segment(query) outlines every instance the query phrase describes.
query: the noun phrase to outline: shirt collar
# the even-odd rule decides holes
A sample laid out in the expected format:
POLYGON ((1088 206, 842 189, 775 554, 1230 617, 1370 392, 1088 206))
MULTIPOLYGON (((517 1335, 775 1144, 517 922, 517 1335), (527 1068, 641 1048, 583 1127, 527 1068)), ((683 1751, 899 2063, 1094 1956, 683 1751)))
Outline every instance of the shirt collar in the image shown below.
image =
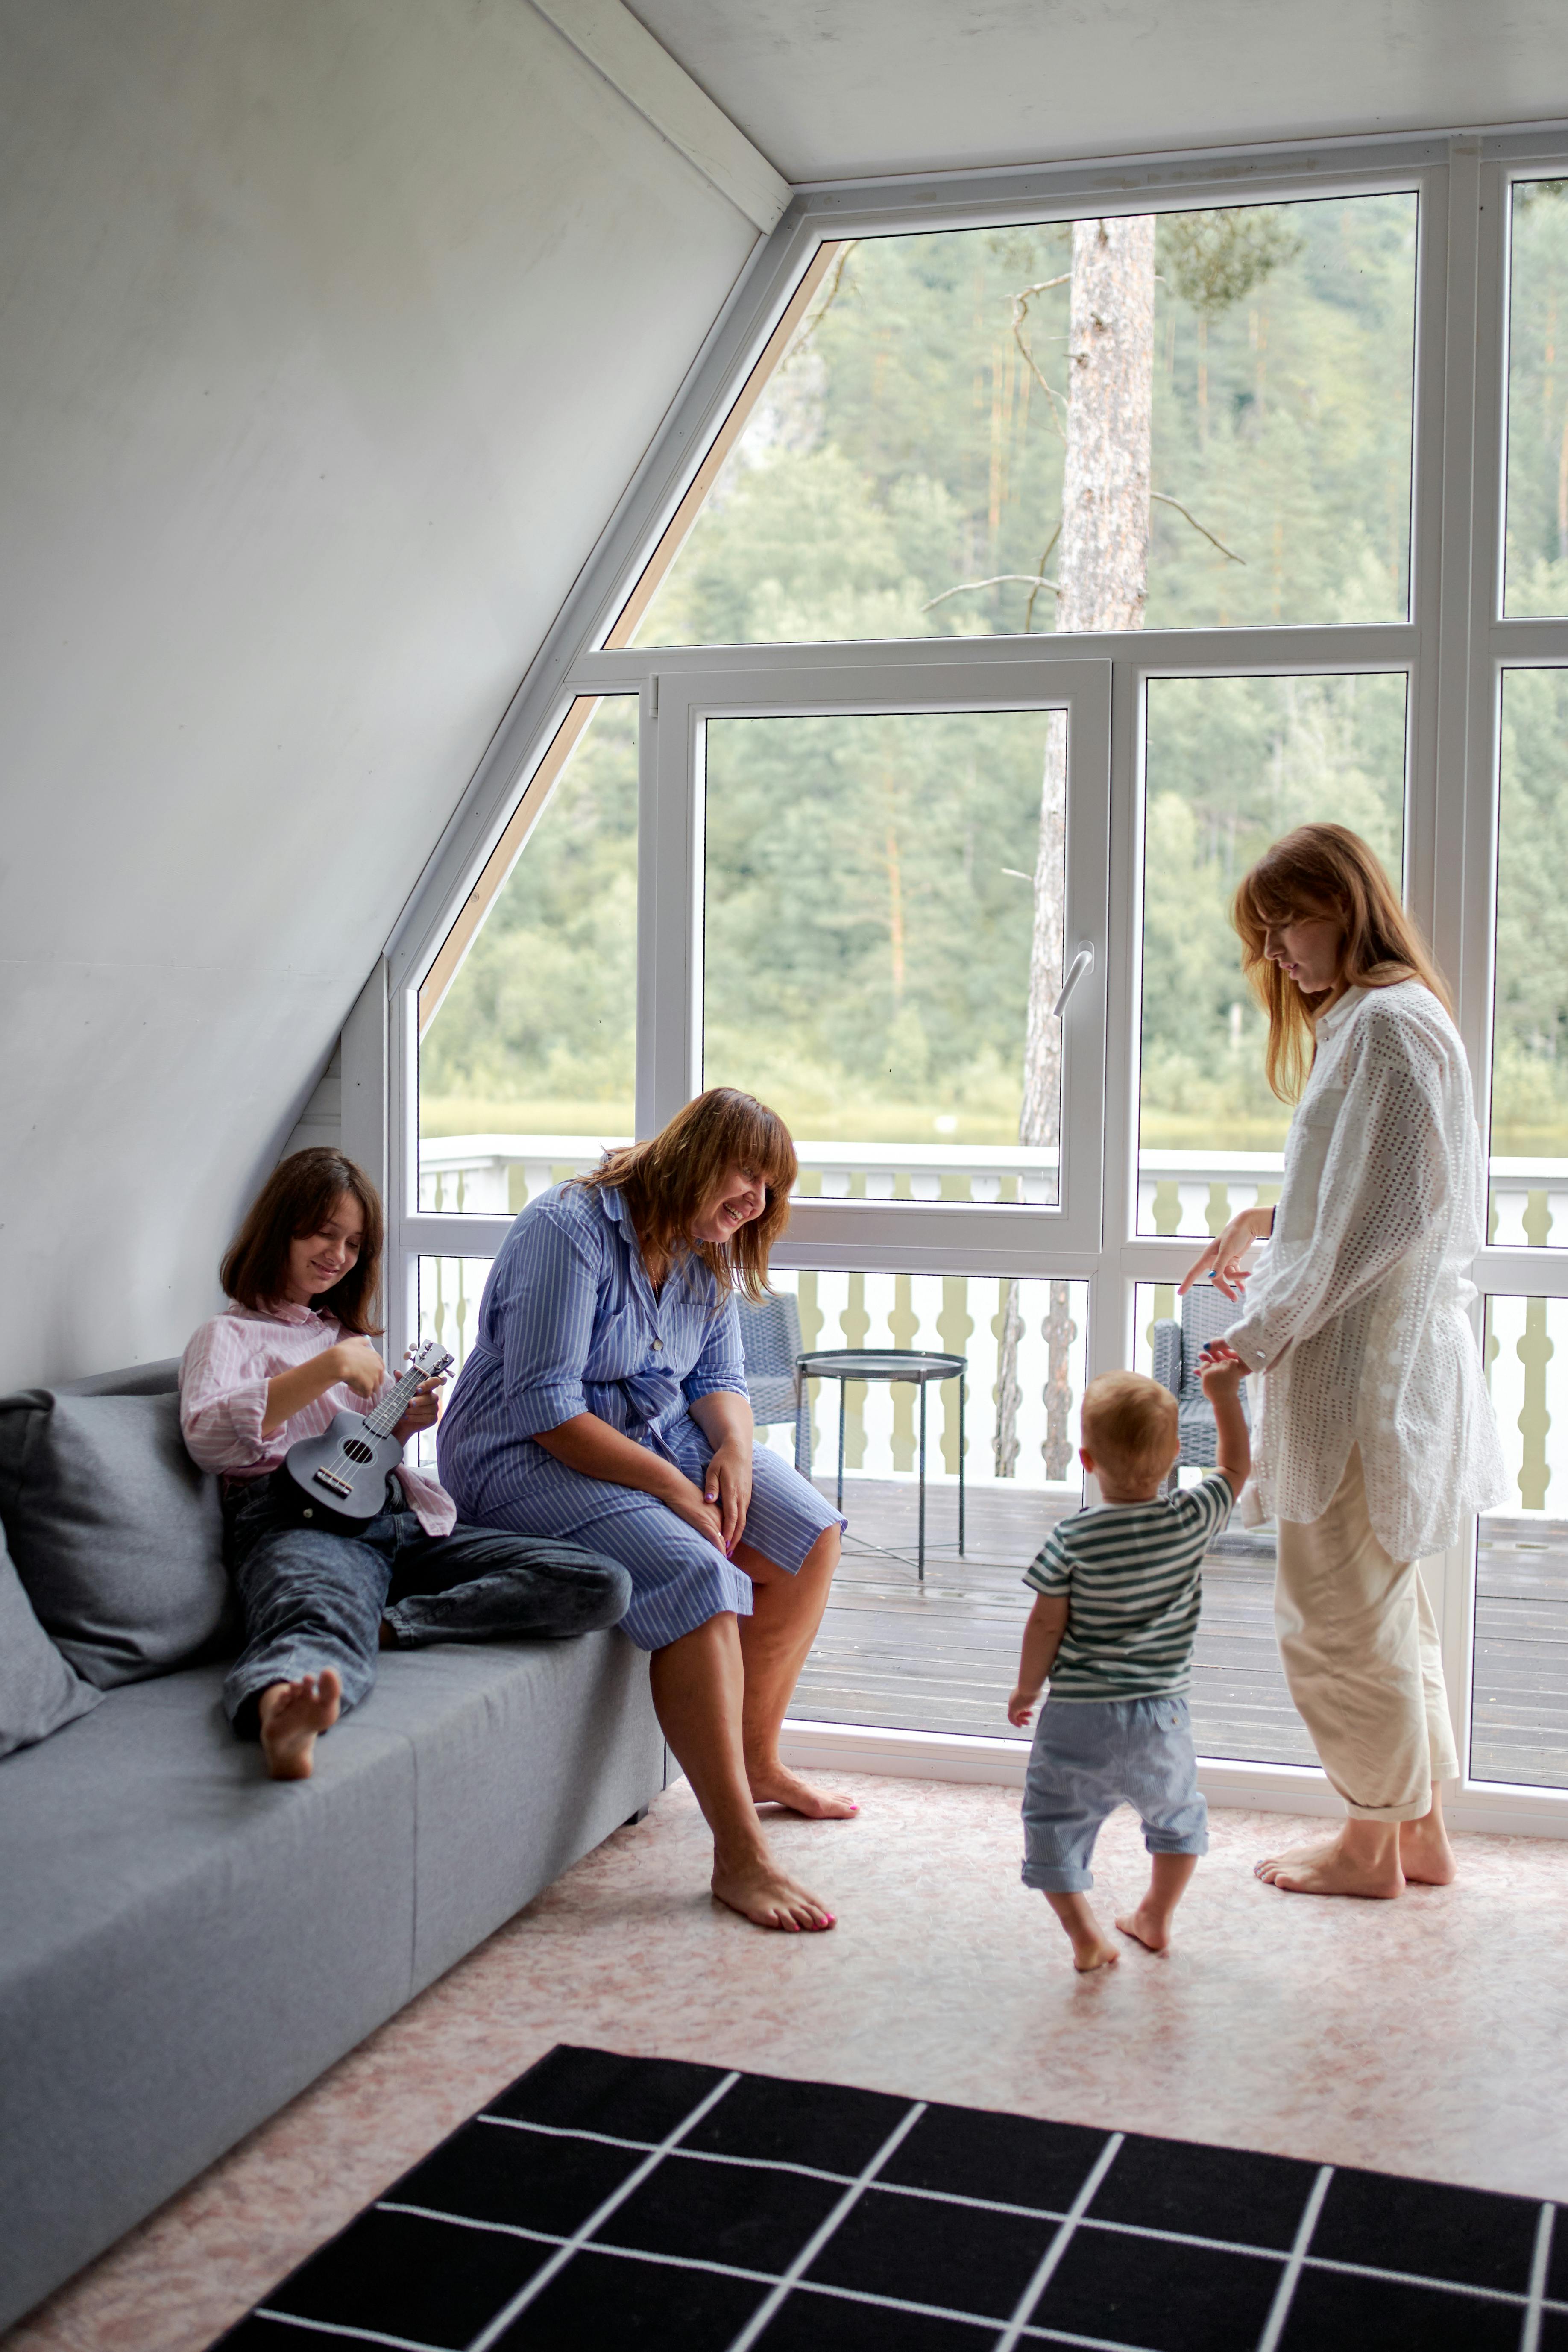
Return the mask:
POLYGON ((1348 989, 1328 1012, 1318 1017, 1315 1025, 1315 1034, 1318 1039, 1333 1035, 1368 992, 1364 987, 1357 985, 1348 989))
POLYGON ((313 1309, 290 1301, 279 1300, 267 1303, 253 1310, 238 1302, 232 1302, 226 1311, 230 1314, 242 1317, 256 1316, 296 1326, 321 1322, 325 1319, 313 1309))
POLYGON ((657 1321, 663 1305, 678 1297, 689 1301, 694 1281, 694 1269, 703 1262, 693 1253, 685 1255, 671 1267, 661 1291, 656 1297, 633 1223, 621 1192, 615 1187, 595 1187, 595 1195, 605 1218, 621 1228, 636 1283, 657 1321))

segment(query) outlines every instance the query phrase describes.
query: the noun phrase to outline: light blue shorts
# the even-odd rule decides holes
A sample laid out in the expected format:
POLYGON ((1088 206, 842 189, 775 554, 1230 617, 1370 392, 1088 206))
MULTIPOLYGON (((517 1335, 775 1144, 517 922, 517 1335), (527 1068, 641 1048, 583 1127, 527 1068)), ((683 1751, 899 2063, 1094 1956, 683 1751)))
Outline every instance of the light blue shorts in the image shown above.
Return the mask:
POLYGON ((1095 1884, 1089 1866, 1100 1828, 1121 1801, 1131 1805, 1142 1821, 1149 1853, 1204 1854, 1208 1851, 1205 1800, 1199 1790, 1187 1700, 1181 1696, 1168 1696, 1105 1702, 1047 1700, 1039 1712, 1027 1772, 1023 1809, 1026 1840, 1023 1882, 1046 1893, 1086 1892, 1095 1884))

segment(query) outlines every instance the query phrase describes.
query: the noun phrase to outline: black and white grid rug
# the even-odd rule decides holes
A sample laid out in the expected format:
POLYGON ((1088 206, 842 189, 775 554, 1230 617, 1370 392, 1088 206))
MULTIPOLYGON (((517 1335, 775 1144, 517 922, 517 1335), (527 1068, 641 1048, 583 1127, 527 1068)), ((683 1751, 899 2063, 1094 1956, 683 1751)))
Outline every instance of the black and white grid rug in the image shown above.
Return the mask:
POLYGON ((559 2046, 389 2190, 222 2339, 226 2352, 321 2352, 363 2344, 426 2352, 581 2352, 622 2346, 682 2352, 1005 2352, 1040 2343, 1133 2352, 1568 2352, 1568 2230, 1553 2206, 1508 2195, 679 2063, 559 2046))

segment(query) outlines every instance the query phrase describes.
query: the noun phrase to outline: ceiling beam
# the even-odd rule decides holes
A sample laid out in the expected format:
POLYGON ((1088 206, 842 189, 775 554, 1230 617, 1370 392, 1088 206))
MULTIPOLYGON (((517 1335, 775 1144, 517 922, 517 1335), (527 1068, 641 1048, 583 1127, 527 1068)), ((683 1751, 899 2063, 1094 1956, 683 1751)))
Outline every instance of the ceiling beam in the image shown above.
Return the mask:
POLYGON ((767 159, 618 0, 533 0, 539 11, 637 111, 763 234, 772 232, 788 204, 791 189, 767 159))

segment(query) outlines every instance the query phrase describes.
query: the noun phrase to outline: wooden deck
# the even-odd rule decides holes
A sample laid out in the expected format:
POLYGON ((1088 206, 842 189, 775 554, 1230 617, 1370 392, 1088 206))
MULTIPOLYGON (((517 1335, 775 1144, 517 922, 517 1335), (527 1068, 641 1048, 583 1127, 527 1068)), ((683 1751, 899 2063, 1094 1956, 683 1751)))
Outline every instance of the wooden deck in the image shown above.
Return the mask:
MULTIPOLYGON (((845 1495, 850 1526, 832 1601, 791 1707, 796 1718, 1013 1738, 1005 1715, 1029 1598, 1021 1575, 1063 1505, 1026 1491, 973 1489, 968 1501, 967 1558, 956 1555, 956 1490, 946 1485, 929 1493, 926 1584, 915 1579, 916 1491, 900 1482, 849 1479, 845 1495)), ((1494 1517, 1486 1522, 1480 1551, 1472 1770, 1479 1779, 1568 1788, 1568 1524, 1494 1517)), ((1212 1554, 1205 1563, 1204 1611, 1194 1658, 1192 1711, 1201 1753, 1281 1763, 1312 1763, 1315 1754, 1286 1690, 1272 1629, 1273 1547, 1255 1539, 1256 1549, 1212 1554)))

